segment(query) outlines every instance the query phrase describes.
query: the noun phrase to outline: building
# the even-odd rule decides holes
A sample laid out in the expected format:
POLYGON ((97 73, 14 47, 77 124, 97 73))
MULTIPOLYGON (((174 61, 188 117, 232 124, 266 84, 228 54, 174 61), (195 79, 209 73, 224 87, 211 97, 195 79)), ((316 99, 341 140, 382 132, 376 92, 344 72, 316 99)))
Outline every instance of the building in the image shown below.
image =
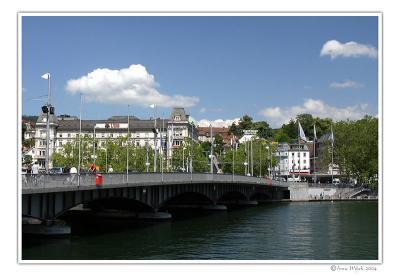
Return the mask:
POLYGON ((274 169, 277 176, 285 177, 286 178, 290 175, 310 175, 310 153, 307 145, 303 143, 299 144, 280 143, 276 152, 275 151, 275 155, 278 160, 278 165, 274 169))
MULTIPOLYGON (((328 133, 322 136, 317 140, 316 147, 316 159, 315 170, 316 174, 321 175, 340 175, 340 169, 338 165, 333 162, 333 165, 332 162, 332 156, 331 158, 332 150, 331 143, 329 139, 330 134, 328 133)), ((335 153, 334 155, 334 159, 335 161, 335 153)))
MULTIPOLYGON (((229 128, 223 127, 213 127, 212 130, 213 136, 214 138, 217 134, 218 135, 222 136, 224 146, 229 146, 231 145, 231 141, 233 137, 234 136, 229 133, 229 128)), ((211 142, 211 128, 209 127, 198 127, 198 140, 201 142, 211 142)))
MULTIPOLYGON (((147 120, 142 120, 134 116, 129 116, 129 126, 128 123, 128 116, 114 116, 110 118, 102 120, 80 120, 75 116, 63 115, 56 117, 56 114, 49 114, 50 129, 49 130, 49 168, 53 167, 51 156, 54 152, 60 152, 67 143, 71 143, 78 139, 80 131, 82 136, 87 136, 97 138, 98 147, 103 147, 108 139, 116 139, 122 137, 129 137, 130 141, 133 145, 143 147, 147 146, 158 152, 158 154, 165 154, 169 160, 172 155, 172 150, 183 144, 186 138, 197 140, 197 132, 193 125, 189 120, 189 116, 183 108, 174 108, 171 114, 170 118, 151 118, 147 120)), ((37 121, 35 131, 35 145, 34 149, 33 162, 37 161, 41 169, 45 169, 46 145, 46 135, 47 115, 42 112, 37 121)))

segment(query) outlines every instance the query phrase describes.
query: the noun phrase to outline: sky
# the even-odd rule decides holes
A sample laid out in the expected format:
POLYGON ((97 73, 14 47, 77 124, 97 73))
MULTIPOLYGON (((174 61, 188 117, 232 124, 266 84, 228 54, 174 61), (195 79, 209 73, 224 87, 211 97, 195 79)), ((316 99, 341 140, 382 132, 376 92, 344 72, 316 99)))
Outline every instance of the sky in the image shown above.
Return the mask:
POLYGON ((64 114, 79 116, 80 94, 84 95, 82 119, 105 119, 115 115, 133 115, 146 120, 156 112, 157 117, 168 117, 173 107, 183 107, 200 126, 227 126, 246 114, 256 121, 265 120, 275 129, 300 113, 308 113, 323 118, 329 117, 335 120, 358 119, 367 114, 378 116, 378 17, 364 16, 178 16, 22 16, 22 90, 21 95, 23 115, 40 115, 41 106, 47 102, 47 81, 40 77, 47 72, 51 73, 52 101, 57 115, 64 114), (153 104, 157 105, 156 109, 149 108, 153 104))

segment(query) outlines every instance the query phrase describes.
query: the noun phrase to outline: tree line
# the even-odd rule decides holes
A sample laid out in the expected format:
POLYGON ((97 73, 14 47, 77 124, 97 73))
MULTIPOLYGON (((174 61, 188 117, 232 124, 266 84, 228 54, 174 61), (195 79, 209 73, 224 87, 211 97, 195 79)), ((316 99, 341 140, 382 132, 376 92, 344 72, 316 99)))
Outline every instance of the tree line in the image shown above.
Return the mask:
MULTIPOLYGON (((213 153, 218 159, 222 172, 240 174, 252 173, 256 176, 260 175, 264 176, 269 173, 269 167, 275 167, 278 161, 274 155, 277 147, 275 142, 297 143, 298 135, 298 122, 300 122, 307 137, 312 140, 314 133, 313 128, 315 123, 317 137, 320 138, 325 135, 325 139, 320 139, 319 142, 324 150, 320 153, 319 160, 326 168, 331 161, 331 144, 327 137, 330 133, 332 125, 334 136, 334 163, 339 166, 340 174, 357 179, 358 183, 365 183, 376 189, 379 171, 378 166, 379 147, 378 140, 378 118, 370 116, 357 120, 349 120, 334 122, 329 118, 322 119, 308 114, 300 114, 286 123, 281 128, 272 129, 266 121, 254 122, 250 116, 246 115, 242 117, 238 124, 233 123, 229 128, 229 132, 239 138, 243 136, 244 130, 253 129, 258 130, 258 138, 249 145, 249 143, 237 145, 224 145, 221 135, 214 135, 213 153)), ((96 163, 103 172, 108 166, 112 165, 114 172, 126 172, 126 160, 128 159, 129 170, 139 172, 153 172, 154 152, 150 147, 141 147, 127 141, 126 137, 107 139, 102 146, 96 147, 96 163), (146 163, 151 163, 147 167, 146 163)), ((188 138, 184 143, 173 151, 172 159, 168 161, 158 156, 156 172, 160 171, 160 165, 162 161, 164 171, 190 171, 191 166, 194 172, 209 172, 210 164, 211 142, 192 143, 188 138)), ((69 167, 78 165, 78 139, 71 143, 64 145, 61 151, 52 155, 54 166, 69 167)), ((87 135, 81 139, 81 163, 83 168, 88 168, 93 161, 93 139, 87 135)), ((96 139, 96 144, 100 145, 100 141, 96 139)))

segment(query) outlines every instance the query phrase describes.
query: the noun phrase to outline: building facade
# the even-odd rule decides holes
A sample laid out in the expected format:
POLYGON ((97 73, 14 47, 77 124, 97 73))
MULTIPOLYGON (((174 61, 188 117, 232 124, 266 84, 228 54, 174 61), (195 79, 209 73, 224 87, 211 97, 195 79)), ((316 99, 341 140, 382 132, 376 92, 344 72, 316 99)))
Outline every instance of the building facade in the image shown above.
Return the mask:
POLYGON ((276 152, 275 151, 275 155, 278 160, 278 164, 275 168, 275 174, 279 176, 287 178, 290 175, 310 175, 310 153, 308 148, 306 144, 296 144, 280 143, 276 152))
MULTIPOLYGON (((197 132, 193 125, 189 120, 189 116, 183 108, 174 108, 171 114, 170 118, 153 118, 146 120, 142 120, 134 116, 114 116, 108 119, 102 120, 80 120, 75 116, 62 115, 57 117, 53 114, 49 115, 50 128, 49 129, 49 168, 53 167, 51 155, 55 152, 61 152, 63 148, 66 144, 75 142, 79 137, 79 133, 81 133, 81 137, 86 136, 96 139, 97 147, 101 148, 105 146, 107 140, 117 139, 121 137, 128 137, 131 144, 140 147, 149 147, 156 150, 157 154, 165 155, 170 160, 173 150, 182 145, 187 138, 197 140, 197 132)), ((42 113, 37 120, 34 137, 35 141, 33 162, 37 161, 41 169, 45 169, 47 122, 47 117, 45 113, 42 113)))

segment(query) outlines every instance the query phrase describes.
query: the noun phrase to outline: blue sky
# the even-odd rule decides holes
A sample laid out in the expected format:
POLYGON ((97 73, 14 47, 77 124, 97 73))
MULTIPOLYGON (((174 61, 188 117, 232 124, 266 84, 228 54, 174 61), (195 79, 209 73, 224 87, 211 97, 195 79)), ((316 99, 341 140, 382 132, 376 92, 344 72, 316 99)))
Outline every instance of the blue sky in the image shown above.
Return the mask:
POLYGON ((149 107, 149 103, 156 103, 159 116, 163 113, 168 116, 173 106, 183 106, 202 125, 220 119, 216 124, 227 124, 245 114, 252 116, 256 120, 266 120, 272 127, 277 127, 298 113, 305 112, 322 117, 331 117, 337 120, 348 118, 355 119, 367 114, 376 115, 378 111, 378 59, 375 54, 378 49, 378 17, 329 16, 299 17, 268 16, 238 17, 231 16, 217 17, 192 16, 174 17, 131 17, 23 16, 22 24, 22 115, 39 115, 42 102, 34 99, 47 93, 47 82, 40 77, 47 72, 51 72, 53 103, 57 114, 79 115, 79 93, 85 95, 83 119, 103 119, 115 115, 126 115, 130 103, 130 114, 143 118, 149 118, 154 112, 149 107), (325 44, 326 54, 320 55, 325 44), (328 45, 328 41, 337 41, 328 45))

